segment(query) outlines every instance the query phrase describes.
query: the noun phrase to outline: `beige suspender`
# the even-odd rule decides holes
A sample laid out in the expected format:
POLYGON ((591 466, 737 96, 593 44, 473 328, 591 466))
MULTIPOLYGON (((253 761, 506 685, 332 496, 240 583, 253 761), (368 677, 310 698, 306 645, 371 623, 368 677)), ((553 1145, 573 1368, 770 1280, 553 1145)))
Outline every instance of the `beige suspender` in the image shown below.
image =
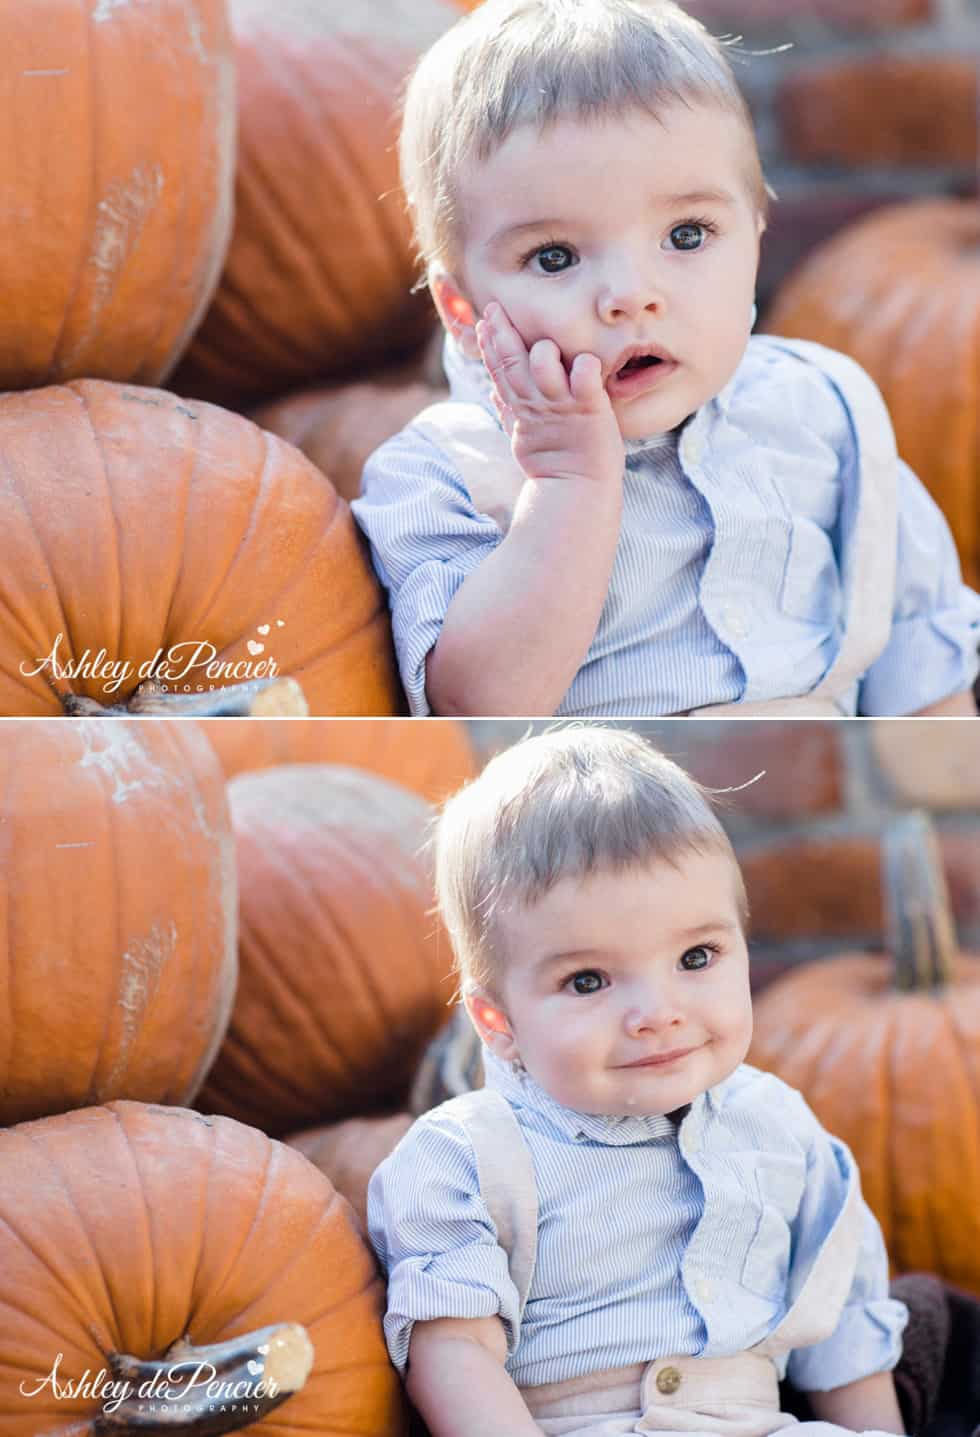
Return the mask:
POLYGON ((523 1315, 533 1275, 537 1244, 537 1186, 531 1156, 513 1111, 503 1096, 494 1090, 483 1088, 450 1100, 440 1109, 456 1118, 466 1130, 475 1154, 481 1194, 497 1230, 498 1242, 508 1256, 510 1274, 519 1295, 520 1311, 523 1315))

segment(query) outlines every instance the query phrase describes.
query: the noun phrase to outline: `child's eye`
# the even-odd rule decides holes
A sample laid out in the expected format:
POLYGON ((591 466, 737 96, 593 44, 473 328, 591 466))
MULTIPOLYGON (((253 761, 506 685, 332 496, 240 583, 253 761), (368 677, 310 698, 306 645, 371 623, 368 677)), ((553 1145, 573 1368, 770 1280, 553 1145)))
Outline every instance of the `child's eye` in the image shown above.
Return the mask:
POLYGON ((708 968, 719 950, 711 945, 697 945, 683 953, 679 961, 680 968, 685 971, 697 971, 708 968))
POLYGON ((522 266, 530 260, 538 259, 540 266, 539 272, 550 274, 560 273, 571 267, 574 262, 574 256, 568 245, 553 243, 544 246, 540 246, 528 252, 522 259, 522 266))
POLYGON ((705 220, 691 220, 673 227, 668 237, 668 243, 670 247, 678 251, 687 252, 696 251, 703 247, 709 235, 716 233, 716 226, 705 220))
POLYGON ((600 973, 595 970, 582 970, 572 975, 563 983, 563 987, 571 985, 572 991, 580 995, 587 995, 600 991, 605 981, 600 973))

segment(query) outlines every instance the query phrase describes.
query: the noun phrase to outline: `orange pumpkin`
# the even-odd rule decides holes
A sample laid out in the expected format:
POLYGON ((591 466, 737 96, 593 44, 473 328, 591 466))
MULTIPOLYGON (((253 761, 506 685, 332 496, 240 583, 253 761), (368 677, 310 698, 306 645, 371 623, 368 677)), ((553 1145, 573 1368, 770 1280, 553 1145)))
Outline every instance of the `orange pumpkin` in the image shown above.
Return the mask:
POLYGON ((229 0, 237 56, 239 97, 235 227, 219 290, 173 384, 180 392, 231 403, 278 393, 315 377, 341 377, 354 368, 408 354, 435 328, 434 311, 427 295, 410 293, 416 278, 412 239, 397 169, 398 95, 402 83, 421 52, 459 16, 450 0, 373 0, 370 5, 325 5, 317 0, 229 0))
POLYGON ((300 1154, 240 1124, 179 1109, 118 1101, 0 1131, 0 1425, 6 1437, 69 1431, 81 1437, 138 1430, 126 1420, 153 1402, 161 1432, 235 1431, 257 1419, 250 1399, 272 1360, 262 1339, 269 1326, 287 1323, 305 1326, 305 1386, 261 1420, 262 1437, 304 1437, 315 1431, 342 1437, 404 1433, 404 1401, 382 1337, 383 1287, 348 1205, 300 1154), (184 1336, 225 1382, 231 1373, 253 1384, 235 1403, 216 1395, 233 1426, 192 1425, 191 1398, 207 1411, 209 1373, 198 1374, 184 1336), (177 1358, 194 1364, 167 1375, 177 1358))
POLYGON ((5 157, 0 185, 0 253, 3 257, 3 309, 0 321, 0 390, 37 386, 82 376, 152 383, 163 381, 186 346, 215 288, 231 232, 234 149, 234 78, 232 46, 223 0, 142 0, 139 5, 110 0, 46 0, 44 6, 5 4, 0 29, 4 61, 0 78, 0 152, 5 157))
POLYGON ((800 1089, 826 1127, 848 1143, 859 1163, 864 1193, 881 1224, 894 1267, 900 1270, 930 1270, 980 1295, 980 1118, 980 956, 957 954, 936 840, 922 816, 911 815, 897 821, 886 835, 884 872, 890 959, 870 954, 846 955, 806 965, 774 980, 755 1000, 755 1034, 749 1059, 800 1089))
POLYGON ((364 464, 373 451, 412 421, 425 407, 448 397, 448 388, 434 388, 418 379, 407 383, 379 376, 373 379, 303 391, 262 407, 252 413, 253 421, 298 447, 332 482, 340 495, 349 501, 359 496, 364 464))
POLYGON ((227 1027, 236 983, 236 889, 233 841, 220 764, 193 725, 82 720, 67 724, 48 720, 0 724, 0 790, 4 795, 0 827, 0 968, 9 978, 0 990, 0 1123, 12 1123, 119 1096, 184 1104, 196 1094, 227 1027))
POLYGON ((150 673, 177 694, 214 689, 274 672, 298 679, 312 714, 392 714, 401 708, 386 603, 348 509, 325 478, 297 451, 238 416, 163 391, 80 380, 71 385, 0 397, 0 450, 5 458, 0 503, 3 563, 0 567, 0 715, 60 714, 77 694, 109 706, 125 701, 150 673))
POLYGON ((901 454, 927 486, 949 521, 967 582, 980 587, 980 366, 980 206, 976 201, 941 198, 880 208, 847 228, 814 251, 784 285, 765 318, 765 328, 772 333, 815 340, 854 356, 876 380, 890 409, 901 454))
POLYGON ((338 764, 364 769, 396 782, 432 802, 440 802, 476 773, 476 760, 466 725, 460 721, 435 719, 422 723, 394 719, 366 721, 319 721, 299 719, 286 723, 258 719, 245 723, 228 723, 223 720, 201 720, 201 725, 218 754, 227 778, 246 772, 287 764, 338 764))
POLYGON ((430 867, 424 852, 431 810, 419 797, 375 775, 337 765, 290 765, 239 776, 227 788, 236 840, 240 891, 239 986, 230 1028, 197 1103, 202 1109, 226 1113, 277 1135, 332 1120, 390 1109, 403 1101, 426 1043, 447 1017, 452 986, 449 944, 434 913, 430 867))
POLYGON ((288 1144, 304 1154, 330 1181, 333 1186, 351 1205, 363 1229, 367 1227, 367 1189, 374 1169, 389 1155, 414 1121, 412 1115, 404 1112, 391 1115, 349 1119, 341 1123, 324 1126, 293 1135, 287 1140, 288 1144))

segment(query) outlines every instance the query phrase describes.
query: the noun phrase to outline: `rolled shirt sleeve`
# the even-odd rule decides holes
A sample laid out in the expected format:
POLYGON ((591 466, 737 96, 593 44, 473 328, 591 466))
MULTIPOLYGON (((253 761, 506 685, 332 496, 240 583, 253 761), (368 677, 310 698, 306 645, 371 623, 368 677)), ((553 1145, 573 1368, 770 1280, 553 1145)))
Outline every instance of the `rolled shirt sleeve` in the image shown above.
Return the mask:
POLYGON ((396 1148, 372 1175, 368 1191, 368 1229, 370 1241, 389 1280, 384 1332, 392 1364, 404 1375, 414 1322, 442 1318, 482 1318, 499 1314, 505 1328, 509 1356, 515 1351, 519 1332, 519 1297, 509 1273, 507 1256, 497 1241, 497 1232, 480 1194, 475 1157, 462 1128, 450 1119, 431 1114, 416 1122, 396 1148))
POLYGON ((476 510, 463 482, 439 447, 410 425, 375 451, 365 465, 361 495, 350 504, 356 519, 369 540, 375 571, 388 592, 394 642, 402 681, 412 715, 425 715, 431 712, 425 693, 425 665, 427 656, 437 642, 448 607, 461 584, 498 545, 502 535, 493 518, 476 510))
POLYGON ((898 537, 895 602, 892 629, 886 648, 861 680, 858 707, 861 714, 903 716, 972 687, 980 670, 980 597, 963 583, 957 552, 945 517, 912 470, 900 461, 898 481, 898 537))
MULTIPOLYGON (((819 1343, 791 1351, 786 1374, 801 1391, 831 1390, 895 1367, 902 1353, 901 1336, 908 1319, 908 1310, 903 1302, 890 1298, 888 1261, 880 1226, 862 1197, 862 1230, 853 1280, 839 1321, 833 1333, 819 1343)), ((800 1100, 809 1117, 810 1138, 806 1188, 793 1228, 793 1262, 807 1261, 828 1227, 828 1214, 838 1211, 844 1200, 845 1180, 834 1151, 835 1142, 800 1100)))

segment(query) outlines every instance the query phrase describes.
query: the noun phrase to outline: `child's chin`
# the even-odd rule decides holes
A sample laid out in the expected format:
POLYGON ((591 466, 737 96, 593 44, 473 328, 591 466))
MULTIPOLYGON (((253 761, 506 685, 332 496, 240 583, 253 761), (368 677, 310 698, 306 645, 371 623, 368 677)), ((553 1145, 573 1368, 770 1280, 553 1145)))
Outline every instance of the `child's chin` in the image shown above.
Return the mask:
POLYGON ((645 405, 641 399, 631 405, 622 405, 617 414, 622 439, 631 441, 651 439, 667 433, 679 424, 686 415, 680 412, 677 406, 666 406, 662 403, 648 402, 645 405))

